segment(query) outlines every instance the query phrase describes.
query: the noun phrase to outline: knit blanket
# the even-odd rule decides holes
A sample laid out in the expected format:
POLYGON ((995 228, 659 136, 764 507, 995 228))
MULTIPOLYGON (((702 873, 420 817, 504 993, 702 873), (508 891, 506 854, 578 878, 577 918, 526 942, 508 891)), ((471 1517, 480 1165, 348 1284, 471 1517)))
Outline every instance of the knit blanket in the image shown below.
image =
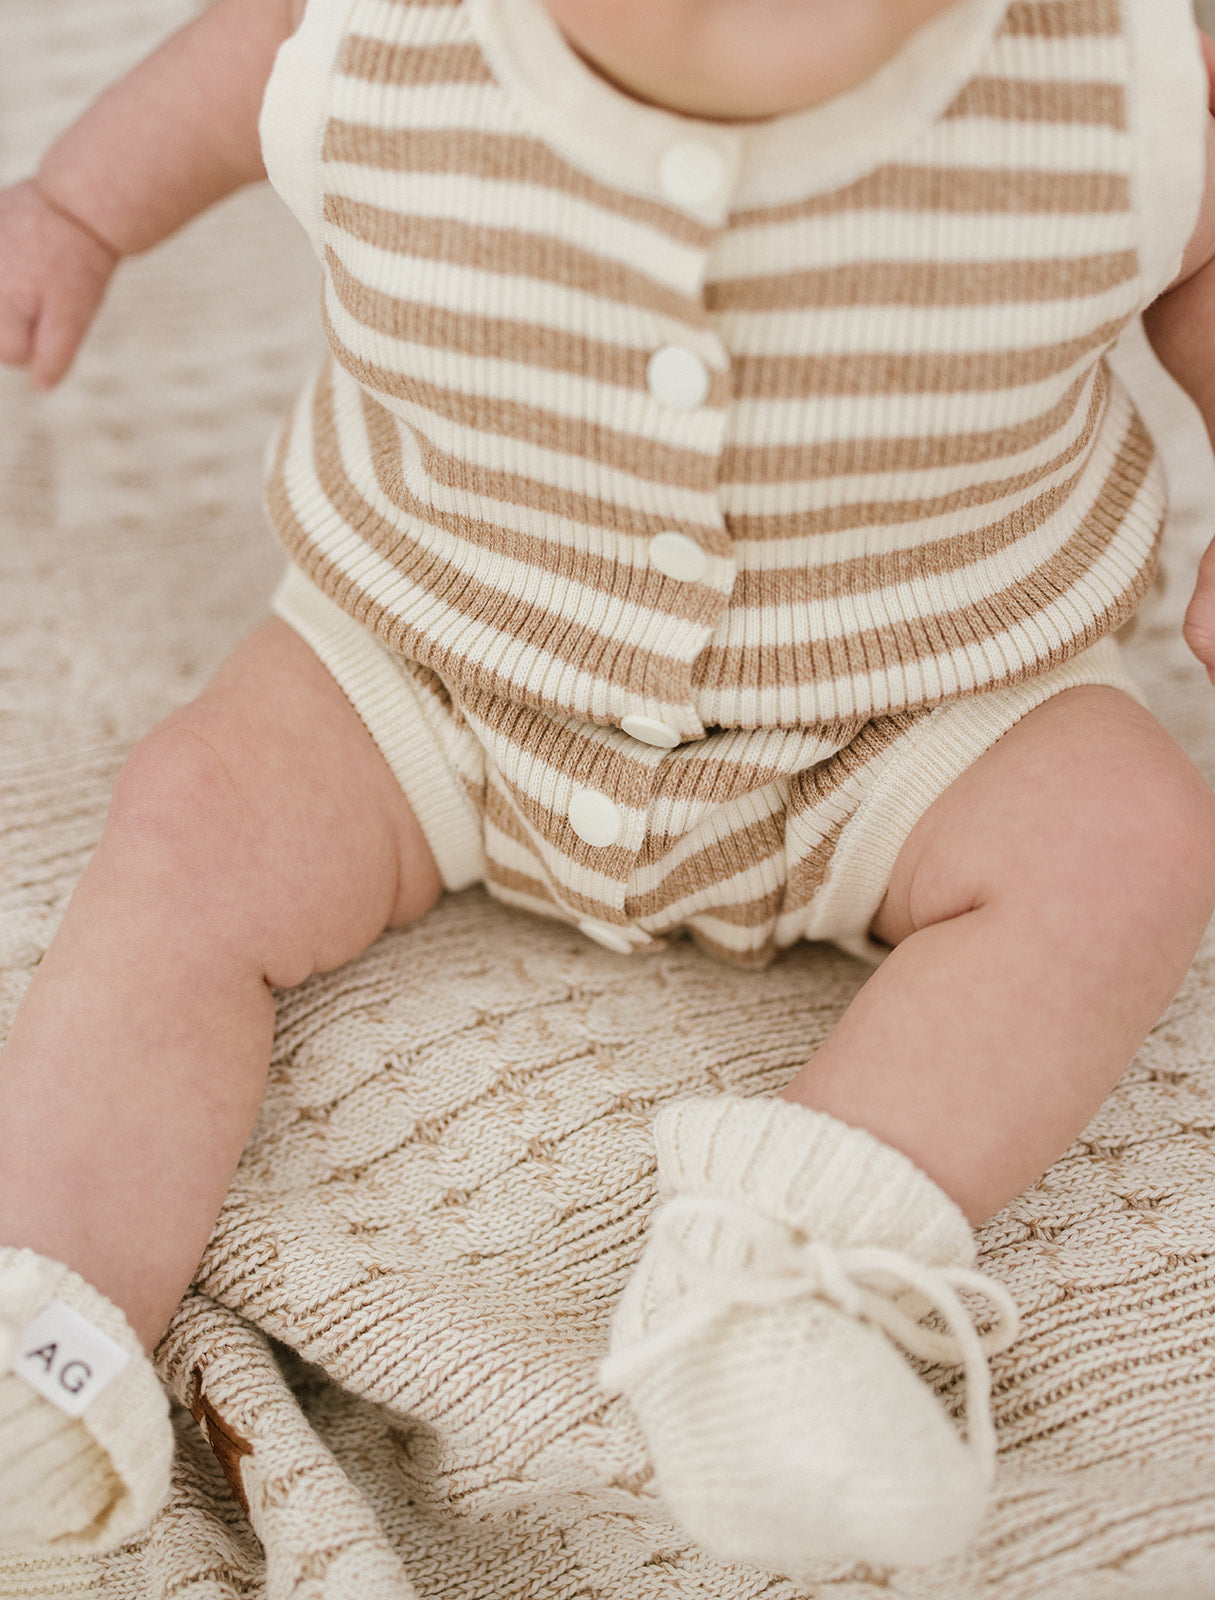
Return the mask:
MULTIPOLYGON (((474 890, 446 900, 418 926, 383 937, 360 961, 283 996, 267 1100, 200 1270, 157 1355, 175 1399, 179 1449, 171 1496, 147 1535, 106 1558, 0 1563, 4 1597, 99 1596, 107 1600, 752 1600, 1211 1600, 1215 1578, 1215 943, 1209 936, 1181 992, 1089 1129, 1041 1181, 981 1231, 983 1265, 1009 1285, 1024 1312, 1023 1337, 994 1363, 994 1407, 1001 1452, 998 1507, 972 1553, 926 1572, 826 1568, 809 1588, 708 1559, 678 1533, 653 1493, 642 1443, 626 1404, 605 1398, 595 1379, 612 1305, 636 1258, 654 1200, 650 1116, 661 1101, 698 1092, 775 1093, 830 1029, 866 972, 826 948, 799 947, 759 974, 723 968, 685 943, 624 960, 557 924, 528 920, 474 890)), ((0 1022, 7 1024, 102 825, 109 787, 130 743, 199 688, 224 653, 261 618, 280 564, 258 511, 263 443, 317 350, 315 265, 291 221, 265 189, 243 194, 122 273, 72 378, 51 398, 31 398, 18 375, 0 374, 0 1022)), ((183 0, 0 0, 0 166, 16 177, 85 99, 190 10, 183 0)), ((1121 358, 1165 451, 1174 498, 1165 573, 1126 646, 1155 712, 1215 778, 1215 698, 1179 638, 1179 622, 1215 500, 1215 473, 1197 416, 1134 340, 1121 358)), ((956 1372, 929 1374, 956 1415, 965 1401, 956 1372)))

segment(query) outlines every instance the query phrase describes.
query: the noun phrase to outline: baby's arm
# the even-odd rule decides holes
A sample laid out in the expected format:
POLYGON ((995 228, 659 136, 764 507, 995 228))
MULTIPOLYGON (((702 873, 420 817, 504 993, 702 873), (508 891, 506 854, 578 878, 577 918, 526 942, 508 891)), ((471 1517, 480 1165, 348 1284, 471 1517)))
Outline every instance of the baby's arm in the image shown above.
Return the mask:
MULTIPOLYGON (((1196 402, 1215 443, 1215 42, 1203 36, 1202 47, 1212 85, 1212 119, 1208 121, 1206 185, 1198 223, 1184 256, 1181 269, 1171 288, 1148 309, 1144 319, 1147 333, 1162 363, 1196 402)), ((1186 616, 1184 630, 1187 642, 1215 684, 1215 543, 1213 539, 1200 564, 1195 588, 1186 616)))
POLYGON ((223 195, 264 176, 257 127, 261 99, 277 48, 296 25, 298 0, 213 0, 208 7, 94 103, 49 150, 35 177, 0 193, 0 361, 26 366, 33 386, 48 389, 65 373, 100 303, 114 269, 121 258, 148 249, 223 195))

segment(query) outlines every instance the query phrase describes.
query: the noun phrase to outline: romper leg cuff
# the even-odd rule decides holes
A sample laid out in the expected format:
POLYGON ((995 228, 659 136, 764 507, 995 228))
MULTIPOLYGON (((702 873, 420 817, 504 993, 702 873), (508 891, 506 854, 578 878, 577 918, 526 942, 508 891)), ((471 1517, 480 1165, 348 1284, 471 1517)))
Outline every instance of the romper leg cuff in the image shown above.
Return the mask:
POLYGON ((271 608, 309 644, 353 705, 401 787, 431 849, 446 890, 456 891, 482 881, 486 873, 481 819, 433 723, 440 710, 425 703, 424 693, 411 677, 407 664, 318 589, 297 567, 290 566, 275 592, 271 608))
POLYGON ((831 942, 862 960, 877 965, 889 952, 868 931, 889 887, 896 860, 914 826, 946 788, 1029 712, 1068 688, 1097 685, 1115 687, 1142 704, 1144 696, 1123 663, 1115 640, 1106 638, 1061 665, 1025 681, 946 703, 924 718, 891 749, 866 796, 841 833, 826 880, 810 903, 778 926, 777 942, 782 948, 800 939, 831 942))

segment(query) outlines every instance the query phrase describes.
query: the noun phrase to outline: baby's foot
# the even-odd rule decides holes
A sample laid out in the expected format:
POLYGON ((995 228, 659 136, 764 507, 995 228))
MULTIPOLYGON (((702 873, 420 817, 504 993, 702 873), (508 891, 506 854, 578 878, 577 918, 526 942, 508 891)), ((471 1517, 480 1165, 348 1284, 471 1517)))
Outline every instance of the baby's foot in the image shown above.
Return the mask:
POLYGON ((121 1311, 68 1268, 25 1249, 0 1246, 0 1548, 42 1555, 110 1549, 147 1525, 167 1493, 173 1441, 165 1393, 121 1311))
POLYGON ((680 1524, 705 1548, 725 1559, 749 1562, 798 1579, 840 1558, 897 1566, 930 1563, 956 1553, 973 1537, 986 1511, 994 1463, 985 1350, 1006 1345, 1015 1334, 1016 1311, 1003 1288, 971 1270, 975 1252, 969 1225, 955 1204, 906 1158, 864 1132, 786 1102, 723 1097, 668 1106, 655 1121, 662 1205, 643 1255, 616 1313, 604 1382, 629 1397, 647 1439, 657 1487, 680 1524), (895 1345, 925 1359, 967 1365, 969 1441, 964 1441, 934 1395, 895 1345), (997 1306, 1000 1333, 979 1337, 955 1290, 976 1289, 997 1306), (932 1308, 949 1331, 933 1331, 918 1320, 932 1308))

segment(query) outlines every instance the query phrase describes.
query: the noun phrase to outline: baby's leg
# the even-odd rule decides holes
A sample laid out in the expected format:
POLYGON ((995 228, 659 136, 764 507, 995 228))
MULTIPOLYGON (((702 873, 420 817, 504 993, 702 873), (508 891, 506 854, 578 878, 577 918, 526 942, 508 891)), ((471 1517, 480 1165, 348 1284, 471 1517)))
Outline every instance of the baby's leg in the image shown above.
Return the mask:
MULTIPOLYGON (((350 705, 307 646, 281 621, 271 620, 233 654, 198 701, 173 715, 138 746, 120 774, 102 838, 23 1001, 0 1059, 0 1248, 0 1279, 0 1368, 7 1364, 8 1343, 48 1295, 42 1281, 65 1264, 86 1283, 71 1290, 95 1326, 110 1325, 128 1345, 132 1390, 148 1415, 148 1438, 163 1448, 167 1426, 152 1415, 160 1395, 114 1305, 150 1351, 195 1270, 261 1100, 273 1034, 273 986, 291 986, 353 958, 385 928, 421 916, 441 891, 435 863, 397 784, 350 705)), ((89 1537, 114 1510, 113 1457, 131 1433, 107 1392, 89 1410, 89 1431, 114 1427, 118 1443, 97 1453, 15 1377, 0 1373, 0 1544, 27 1545, 31 1518, 42 1538, 89 1537)), ((121 1532, 142 1520, 132 1512, 121 1532)))
POLYGON ((138 745, 119 777, 101 841, 23 1001, 0 1059, 0 1244, 27 1245, 74 1268, 121 1307, 150 1350, 190 1281, 259 1106, 273 1038, 273 987, 288 987, 354 958, 386 927, 419 917, 441 890, 437 870, 400 789, 347 700, 306 645, 282 622, 271 619, 231 656, 199 700, 173 715, 138 745))
POLYGON ((994 1460, 982 1350, 958 1287, 976 1290, 998 1307, 1005 1343, 1014 1320, 1003 1289, 975 1273, 971 1229, 1040 1175, 1084 1127, 1168 1002, 1190 962, 1215 899, 1215 799, 1186 759, 1145 711, 1115 690, 1072 689, 1030 713, 942 795, 908 838, 873 931, 896 947, 780 1101, 720 1097, 668 1104, 654 1122, 663 1199, 639 1266, 617 1309, 605 1380, 628 1395, 648 1439, 658 1487, 685 1528, 715 1552, 811 1581, 825 1559, 924 1564, 958 1552, 981 1524, 994 1460), (899 1351, 966 1364, 967 1443, 899 1351), (944 1332, 919 1321, 930 1305, 944 1318, 944 1332))
POLYGON ((993 1214, 1045 1171, 1090 1121, 1173 996, 1193 957, 1215 902, 1215 797, 1181 751, 1148 713, 1116 689, 1071 689, 1031 712, 944 793, 919 822, 902 851, 873 932, 896 948, 868 981, 829 1039, 786 1091, 787 1098, 861 1127, 908 1155, 977 1223, 993 1214))

